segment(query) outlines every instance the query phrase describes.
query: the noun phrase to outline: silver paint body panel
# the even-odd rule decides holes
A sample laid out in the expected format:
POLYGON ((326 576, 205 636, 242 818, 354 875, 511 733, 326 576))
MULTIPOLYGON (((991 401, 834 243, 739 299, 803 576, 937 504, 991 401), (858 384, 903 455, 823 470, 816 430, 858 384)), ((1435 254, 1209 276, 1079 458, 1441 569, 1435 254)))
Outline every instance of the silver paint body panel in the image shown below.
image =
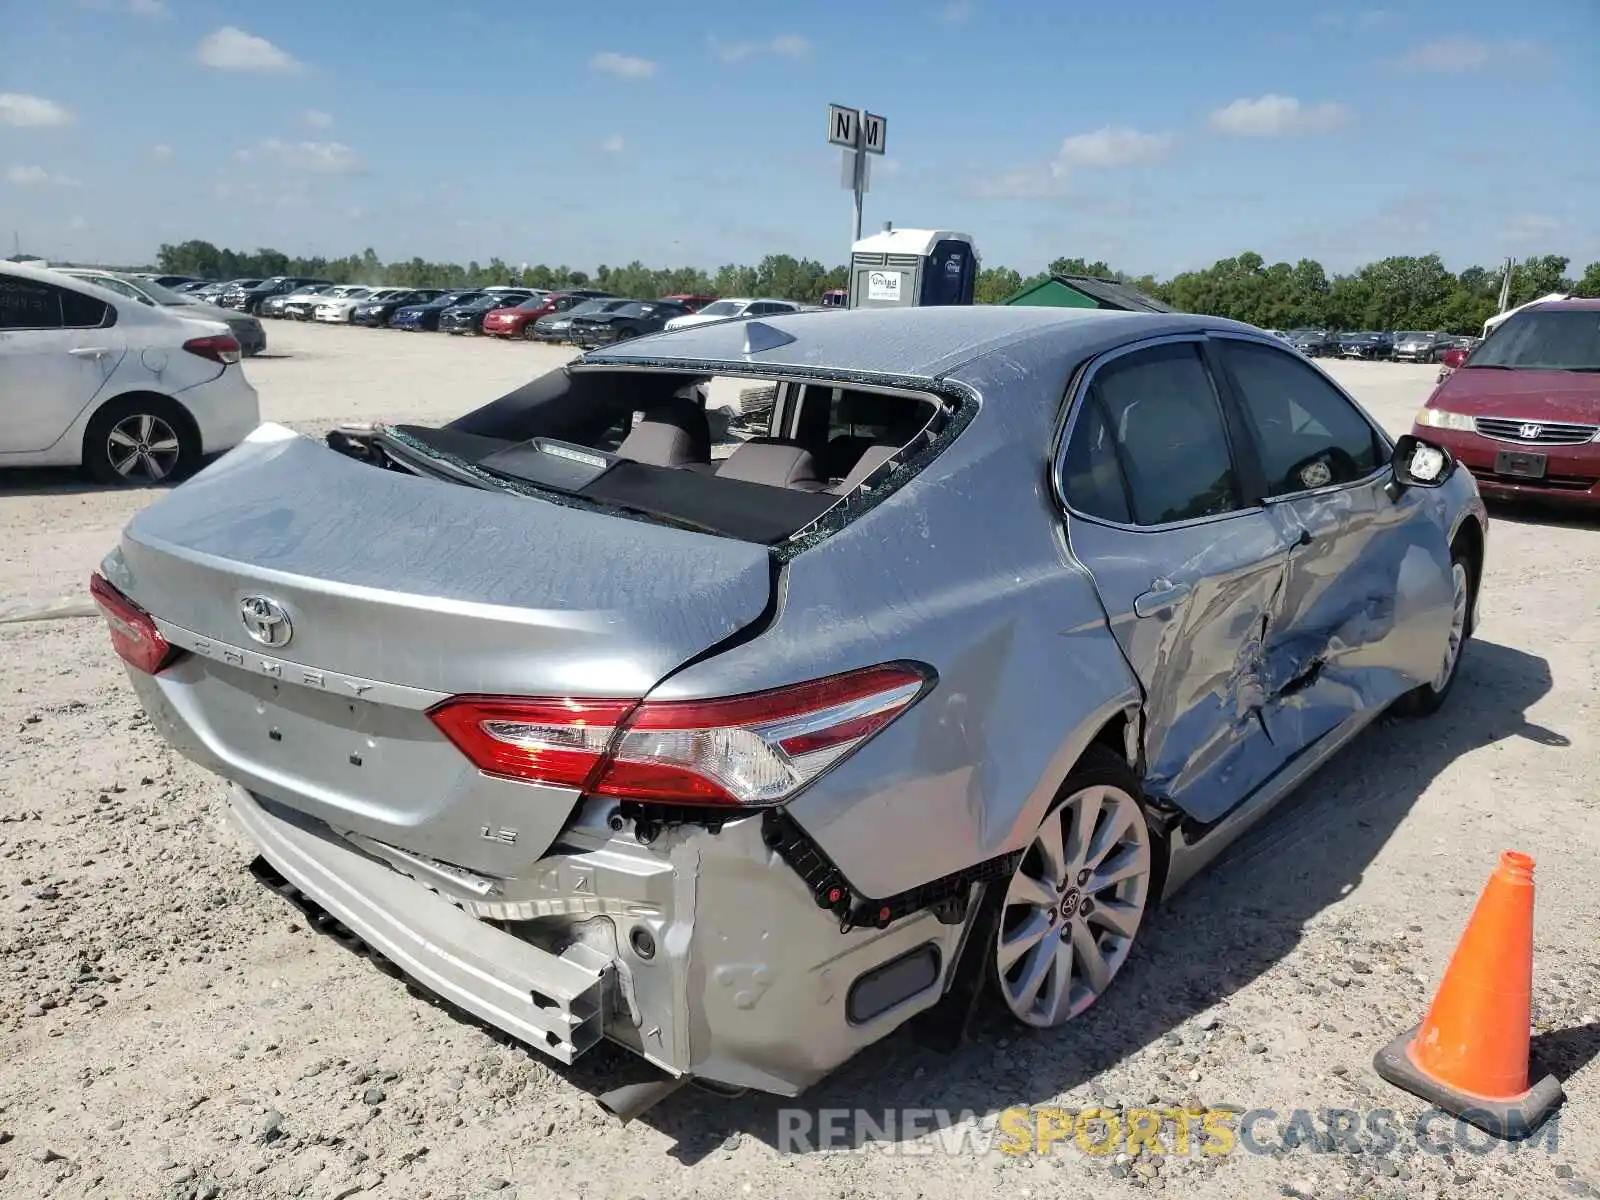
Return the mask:
MULTIPOLYGON (((1443 488, 1388 495, 1389 471, 1213 519, 1145 531, 1112 526, 1067 511, 1053 470, 1081 387, 1102 357, 1149 339, 1264 336, 1251 328, 1204 317, 976 307, 821 313, 769 318, 789 339, 747 355, 742 330, 713 324, 630 341, 583 358, 577 370, 634 367, 786 378, 816 374, 957 397, 976 415, 935 460, 853 521, 776 558, 766 548, 574 507, 379 471, 272 427, 134 518, 104 571, 192 654, 159 677, 132 676, 152 719, 179 750, 238 784, 252 843, 286 875, 308 854, 298 886, 379 941, 466 928, 409 896, 442 898, 464 918, 524 923, 500 931, 526 991, 551 959, 593 965, 605 996, 604 1032, 670 1071, 792 1095, 939 998, 964 932, 922 911, 880 930, 846 932, 760 839, 759 817, 708 830, 673 826, 646 846, 611 802, 478 774, 429 722, 427 707, 465 692, 686 699, 741 694, 900 658, 932 664, 939 682, 922 701, 788 803, 789 814, 863 897, 887 898, 1023 848, 1086 746, 1097 739, 1124 747, 1173 834, 1169 894, 1405 691, 1431 676, 1449 626, 1449 542, 1466 520, 1487 526, 1471 477, 1460 471, 1443 488), (860 1026, 843 1015, 849 983, 863 972, 927 942, 940 950, 941 985, 860 1026), (254 647, 238 618, 240 595, 264 595, 285 606, 295 633, 283 648, 254 647), (341 861, 373 898, 366 914, 342 892, 341 861), (646 962, 628 945, 632 929, 647 928, 658 951, 646 962), (297 841, 275 831, 273 811, 298 813, 297 841)), ((484 979, 461 1002, 483 1017, 504 988, 484 979)), ((525 1014, 497 1022, 503 1029, 537 1031, 525 1014)))

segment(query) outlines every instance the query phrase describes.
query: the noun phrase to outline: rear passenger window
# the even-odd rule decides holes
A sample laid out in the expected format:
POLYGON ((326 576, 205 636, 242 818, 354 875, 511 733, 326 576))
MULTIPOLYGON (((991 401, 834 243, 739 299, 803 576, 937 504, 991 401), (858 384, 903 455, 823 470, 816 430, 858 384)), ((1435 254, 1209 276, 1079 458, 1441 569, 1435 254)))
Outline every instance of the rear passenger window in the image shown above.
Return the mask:
POLYGON ((1150 526, 1220 515, 1240 508, 1239 487, 1219 401, 1209 374, 1194 344, 1182 343, 1151 348, 1118 358, 1096 374, 1091 392, 1101 406, 1103 418, 1117 446, 1136 525, 1150 526))
POLYGON ((62 289, 60 297, 63 315, 62 325, 67 328, 99 328, 114 323, 114 309, 107 303, 86 295, 62 289))
POLYGON ((1217 345, 1232 379, 1258 448, 1269 498, 1363 479, 1377 470, 1384 456, 1373 427, 1347 399, 1311 367, 1286 353, 1265 345, 1233 339, 1218 339, 1217 345))
POLYGON ((58 329, 62 327, 63 319, 60 290, 49 286, 20 278, 0 278, 0 329, 23 330, 58 329))
POLYGON ((1064 464, 1063 479, 1066 501, 1075 510, 1084 514, 1124 524, 1131 523, 1123 476, 1118 462, 1116 446, 1103 418, 1097 397, 1091 393, 1086 399, 1075 425, 1064 464))

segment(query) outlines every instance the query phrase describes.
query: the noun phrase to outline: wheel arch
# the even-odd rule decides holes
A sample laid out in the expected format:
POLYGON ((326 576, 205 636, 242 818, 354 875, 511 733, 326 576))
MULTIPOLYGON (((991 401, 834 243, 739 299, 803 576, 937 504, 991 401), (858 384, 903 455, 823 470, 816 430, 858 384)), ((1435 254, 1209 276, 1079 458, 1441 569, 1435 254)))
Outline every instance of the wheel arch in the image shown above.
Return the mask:
POLYGON ((203 441, 200 428, 192 413, 180 400, 169 394, 147 388, 132 388, 101 399, 91 405, 82 418, 82 431, 80 437, 80 455, 86 460, 89 453, 88 438, 96 420, 110 407, 127 401, 154 400, 172 409, 175 417, 185 424, 184 432, 194 438, 197 446, 203 441))
MULTIPOLYGON (((1139 736, 1140 723, 1138 707, 1130 705, 1112 714, 1091 737, 1087 747, 1101 746, 1115 754, 1125 762, 1136 775, 1141 774, 1143 756, 1139 736)), ((1075 771, 1083 759, 1081 755, 1071 769, 1075 771)))
POLYGON ((1473 632, 1477 622, 1477 603, 1481 588, 1486 550, 1486 533, 1482 523, 1475 514, 1469 513, 1462 518, 1451 539, 1450 546, 1452 557, 1460 555, 1466 558, 1471 571, 1471 585, 1472 593, 1468 607, 1468 633, 1473 632))
POLYGON ((1095 734, 1062 778, 1050 807, 1054 808, 1069 792, 1069 786, 1074 776, 1083 769, 1107 763, 1107 755, 1114 757, 1118 766, 1126 767, 1137 787, 1133 797, 1145 813, 1151 833, 1152 867, 1149 907, 1154 908, 1164 900, 1171 853, 1170 834, 1184 815, 1180 811, 1149 796, 1143 788, 1144 779, 1140 709, 1136 706, 1130 706, 1111 716, 1095 734))

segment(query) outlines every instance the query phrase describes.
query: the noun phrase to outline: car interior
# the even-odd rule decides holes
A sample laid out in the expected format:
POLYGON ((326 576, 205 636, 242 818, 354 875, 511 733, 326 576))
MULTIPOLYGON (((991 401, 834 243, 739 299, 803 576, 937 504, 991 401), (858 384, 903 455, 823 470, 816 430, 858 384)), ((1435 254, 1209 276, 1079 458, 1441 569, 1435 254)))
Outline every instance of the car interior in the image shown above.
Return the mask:
POLYGON ((440 428, 398 424, 374 439, 391 466, 493 488, 506 479, 618 506, 713 531, 769 542, 787 537, 904 458, 907 450, 927 443, 947 410, 931 397, 814 382, 781 382, 766 431, 737 442, 725 456, 714 454, 713 415, 707 411, 709 377, 674 372, 588 369, 555 371, 440 428))

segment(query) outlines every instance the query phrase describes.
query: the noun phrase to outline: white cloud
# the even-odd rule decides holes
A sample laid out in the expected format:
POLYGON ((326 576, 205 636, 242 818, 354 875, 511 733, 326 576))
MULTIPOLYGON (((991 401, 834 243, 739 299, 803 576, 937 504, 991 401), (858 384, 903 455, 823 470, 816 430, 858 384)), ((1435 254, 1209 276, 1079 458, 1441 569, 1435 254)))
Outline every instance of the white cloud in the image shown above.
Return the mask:
POLYGON ((621 135, 610 135, 601 144, 601 149, 608 154, 621 154, 626 148, 625 138, 621 135))
POLYGON ((793 59, 803 58, 810 52, 811 44, 807 38, 797 34, 782 34, 763 40, 753 40, 725 43, 712 35, 708 40, 712 53, 724 63, 735 63, 757 56, 768 55, 793 59))
POLYGON ((1214 131, 1237 136, 1272 137, 1326 132, 1343 126, 1350 118, 1350 111, 1342 105, 1331 103, 1304 106, 1297 98, 1275 94, 1267 94, 1255 99, 1242 98, 1212 112, 1208 123, 1214 131))
POLYGON ((609 51, 596 53, 590 60, 590 67, 594 70, 626 79, 641 79, 653 76, 657 70, 657 64, 653 61, 609 51))
POLYGON ((1531 213, 1514 215, 1507 224, 1504 233, 1507 240, 1518 243, 1548 243, 1567 233, 1567 224, 1562 220, 1553 216, 1531 213))
POLYGON ((323 174, 343 174, 358 171, 362 165, 360 158, 350 146, 336 141, 302 141, 292 142, 277 138, 268 138, 252 147, 241 149, 234 154, 237 161, 247 163, 262 159, 270 159, 292 169, 323 174))
POLYGON ((55 186, 60 187, 77 187, 76 181, 64 175, 55 175, 36 165, 17 165, 9 168, 5 177, 8 182, 16 186, 33 187, 55 186))
POLYGON ((1157 161, 1167 156, 1175 141, 1169 133, 1150 134, 1127 128, 1108 126, 1094 132, 1067 137, 1062 143, 1054 164, 1055 171, 1062 175, 1077 167, 1103 168, 1133 165, 1157 161))
POLYGON ((1054 159, 1023 164, 990 174, 974 171, 963 190, 968 195, 983 199, 1032 200, 1065 196, 1072 191, 1074 173, 1081 169, 1104 169, 1152 163, 1167 157, 1176 142, 1171 133, 1147 133, 1123 127, 1107 126, 1093 132, 1065 137, 1054 159))
POLYGON ((164 0, 127 0, 127 10, 130 14, 152 20, 162 20, 171 16, 171 12, 164 0))
POLYGON ((1423 73, 1468 73, 1502 65, 1525 64, 1538 61, 1545 57, 1545 49, 1540 43, 1524 39, 1489 41, 1465 37, 1447 37, 1413 47, 1397 60, 1402 68, 1423 73))
POLYGON ((149 152, 152 159, 158 162, 164 162, 170 160, 173 155, 173 151, 170 145, 164 144, 156 144, 151 147, 149 152))
POLYGON ((316 130, 325 130, 333 124, 333 117, 328 113, 314 109, 306 109, 301 116, 303 123, 309 128, 316 130))
POLYGON ((206 36, 197 46, 196 57, 203 65, 221 70, 279 72, 297 70, 300 64, 288 54, 268 40, 248 33, 233 26, 225 26, 206 36))
POLYGON ((59 103, 40 97, 27 94, 6 92, 0 94, 0 123, 18 127, 53 127, 71 124, 74 119, 73 114, 59 103))
POLYGON ((1017 200, 1038 199, 1057 194, 1061 191, 1062 182, 1048 166, 1033 165, 1014 168, 989 176, 977 176, 969 183, 968 191, 974 196, 984 199, 1010 199, 1017 200))
POLYGON ((973 13, 974 6, 971 0, 952 0, 936 12, 936 19, 939 23, 951 26, 958 26, 963 25, 969 20, 973 13))

